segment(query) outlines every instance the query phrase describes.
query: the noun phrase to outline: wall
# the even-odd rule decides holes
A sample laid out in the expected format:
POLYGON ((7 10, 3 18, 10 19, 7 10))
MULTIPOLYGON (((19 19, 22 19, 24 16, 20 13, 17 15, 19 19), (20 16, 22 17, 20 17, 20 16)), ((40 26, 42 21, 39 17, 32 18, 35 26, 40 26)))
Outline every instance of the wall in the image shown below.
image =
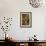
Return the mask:
MULTIPOLYGON (((0 0, 0 19, 5 16, 8 17, 12 17, 13 18, 12 22, 13 20, 12 25, 10 29, 11 30, 7 32, 11 35, 13 35, 10 37, 14 37, 14 40, 16 37, 16 40, 28 40, 30 38, 28 37, 32 37, 35 33, 36 34, 38 39, 40 40, 44 40, 45 38, 45 33, 46 35, 45 31, 46 29, 43 27, 46 27, 45 24, 45 20, 46 22, 45 18, 46 12, 45 14, 46 10, 45 8, 32 8, 30 5, 28 0, 0 0), (32 12, 32 28, 20 28, 20 12, 32 12)), ((0 36, 0 39, 4 39, 4 37, 0 36)), ((1 36, 3 32, 4 35, 3 31, 2 30, 0 33, 1 36)))

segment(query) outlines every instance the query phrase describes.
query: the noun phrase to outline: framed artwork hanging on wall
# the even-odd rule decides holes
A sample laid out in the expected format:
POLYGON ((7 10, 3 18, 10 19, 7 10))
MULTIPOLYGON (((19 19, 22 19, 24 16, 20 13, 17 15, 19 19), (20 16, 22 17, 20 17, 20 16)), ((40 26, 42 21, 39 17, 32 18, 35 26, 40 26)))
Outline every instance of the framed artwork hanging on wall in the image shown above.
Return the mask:
POLYGON ((20 27, 25 28, 31 28, 32 26, 32 12, 20 12, 20 27))

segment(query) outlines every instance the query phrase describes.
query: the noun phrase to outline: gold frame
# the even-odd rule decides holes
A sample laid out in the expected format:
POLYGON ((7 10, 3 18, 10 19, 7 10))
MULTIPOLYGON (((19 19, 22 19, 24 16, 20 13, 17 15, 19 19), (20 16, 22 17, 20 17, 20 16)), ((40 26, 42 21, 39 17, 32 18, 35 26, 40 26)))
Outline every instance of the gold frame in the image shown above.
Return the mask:
POLYGON ((32 26, 32 12, 20 12, 20 27, 25 28, 31 28, 32 26))

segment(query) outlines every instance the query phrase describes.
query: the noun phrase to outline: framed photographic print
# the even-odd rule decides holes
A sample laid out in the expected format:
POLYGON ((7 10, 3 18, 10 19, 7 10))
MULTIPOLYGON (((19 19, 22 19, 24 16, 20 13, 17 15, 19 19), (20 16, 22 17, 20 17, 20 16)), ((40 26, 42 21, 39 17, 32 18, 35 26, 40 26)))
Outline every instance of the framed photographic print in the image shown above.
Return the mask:
POLYGON ((20 12, 20 27, 25 28, 27 28, 32 27, 32 12, 20 12))

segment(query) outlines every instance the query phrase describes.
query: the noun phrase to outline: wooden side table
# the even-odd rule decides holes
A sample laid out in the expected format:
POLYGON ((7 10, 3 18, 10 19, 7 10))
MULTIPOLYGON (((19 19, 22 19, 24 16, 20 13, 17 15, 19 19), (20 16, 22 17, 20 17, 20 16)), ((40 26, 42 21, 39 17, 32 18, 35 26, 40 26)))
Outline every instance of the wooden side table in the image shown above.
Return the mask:
POLYGON ((39 43, 38 46, 46 46, 46 43, 39 43))
POLYGON ((16 43, 16 46, 28 46, 28 43, 16 43))

